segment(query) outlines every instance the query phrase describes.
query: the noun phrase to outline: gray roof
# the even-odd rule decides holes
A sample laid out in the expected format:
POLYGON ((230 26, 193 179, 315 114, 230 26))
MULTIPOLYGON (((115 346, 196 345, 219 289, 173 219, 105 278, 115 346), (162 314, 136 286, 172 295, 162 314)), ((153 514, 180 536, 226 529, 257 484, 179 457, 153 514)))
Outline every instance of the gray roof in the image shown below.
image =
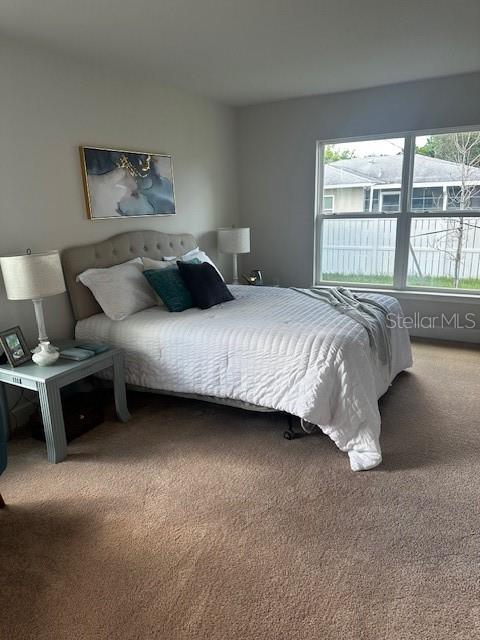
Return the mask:
MULTIPOLYGON (((357 158, 336 161, 325 165, 324 185, 327 187, 331 185, 351 185, 366 186, 384 184, 400 184, 401 180, 403 156, 399 155, 357 158)), ((428 183, 460 182, 462 172, 460 164, 415 153, 415 182, 428 183)), ((480 168, 474 167, 469 167, 467 176, 467 180, 480 180, 480 168)))

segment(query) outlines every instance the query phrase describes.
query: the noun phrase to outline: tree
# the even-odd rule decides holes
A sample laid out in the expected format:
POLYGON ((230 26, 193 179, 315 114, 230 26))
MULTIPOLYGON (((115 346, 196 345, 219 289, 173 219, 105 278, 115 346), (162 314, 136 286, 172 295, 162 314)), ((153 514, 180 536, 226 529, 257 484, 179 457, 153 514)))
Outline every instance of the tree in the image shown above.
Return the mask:
MULTIPOLYGON (((460 133, 429 136, 424 146, 420 147, 416 146, 416 153, 423 155, 451 161, 458 162, 460 149, 469 150, 469 159, 471 164, 475 165, 475 158, 480 159, 480 132, 462 132, 460 133)), ((463 157, 464 153, 462 151, 459 156, 463 157)))
MULTIPOLYGON (((461 132, 449 134, 429 136, 425 145, 415 150, 420 154, 449 161, 456 163, 460 170, 460 185, 455 188, 449 187, 447 208, 458 208, 461 212, 472 208, 472 197, 480 195, 479 185, 474 183, 474 175, 480 164, 480 132, 461 132)), ((440 237, 435 233, 433 243, 438 249, 440 244, 444 250, 454 262, 454 288, 459 287, 461 265, 463 260, 464 245, 466 232, 471 225, 463 217, 449 218, 450 223, 440 237)))
POLYGON ((326 164, 340 160, 344 160, 351 159, 355 157, 355 151, 353 150, 345 149, 340 151, 336 149, 334 145, 329 145, 325 147, 324 156, 324 163, 326 164))

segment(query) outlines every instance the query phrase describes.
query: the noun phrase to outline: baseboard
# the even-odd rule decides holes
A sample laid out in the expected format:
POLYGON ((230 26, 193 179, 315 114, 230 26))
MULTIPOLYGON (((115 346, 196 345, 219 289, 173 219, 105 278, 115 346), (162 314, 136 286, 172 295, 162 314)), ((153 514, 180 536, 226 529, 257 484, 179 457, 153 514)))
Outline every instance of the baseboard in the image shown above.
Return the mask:
POLYGON ((434 328, 421 330, 423 329, 416 328, 410 331, 411 337, 442 341, 455 342, 476 345, 480 344, 480 330, 476 329, 434 328))

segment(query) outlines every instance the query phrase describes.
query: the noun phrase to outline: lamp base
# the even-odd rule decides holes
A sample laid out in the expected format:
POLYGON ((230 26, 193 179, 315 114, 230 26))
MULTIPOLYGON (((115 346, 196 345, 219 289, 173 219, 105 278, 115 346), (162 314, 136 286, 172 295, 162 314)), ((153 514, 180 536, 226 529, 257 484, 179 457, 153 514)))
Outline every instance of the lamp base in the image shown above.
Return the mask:
POLYGON ((239 283, 238 272, 238 259, 237 254, 232 254, 232 284, 236 285, 237 284, 241 284, 239 283))
POLYGON ((53 364, 59 359, 59 351, 55 346, 50 343, 46 333, 43 306, 43 299, 34 299, 33 301, 38 329, 39 335, 39 343, 37 347, 32 350, 32 359, 38 366, 48 366, 53 364))
POLYGON ((32 359, 34 363, 40 366, 48 366, 52 365, 57 361, 60 356, 59 350, 54 346, 48 341, 40 341, 39 345, 32 351, 32 359))

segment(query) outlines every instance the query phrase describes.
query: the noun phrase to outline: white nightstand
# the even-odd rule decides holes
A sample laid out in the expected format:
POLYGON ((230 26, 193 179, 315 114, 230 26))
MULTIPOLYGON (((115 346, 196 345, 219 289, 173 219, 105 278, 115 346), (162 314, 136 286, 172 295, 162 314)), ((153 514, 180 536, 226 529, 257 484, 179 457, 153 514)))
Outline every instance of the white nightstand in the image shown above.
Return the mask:
POLYGON ((123 364, 123 352, 119 349, 114 348, 81 362, 73 361, 61 358, 52 366, 41 367, 31 362, 26 363, 15 368, 5 364, 0 366, 0 420, 8 433, 9 415, 4 385, 8 384, 35 391, 39 394, 40 405, 46 438, 48 462, 57 463, 65 459, 67 455, 67 446, 61 401, 60 389, 65 386, 109 367, 113 367, 115 404, 117 416, 122 422, 126 422, 130 417, 126 403, 125 382, 123 364))

